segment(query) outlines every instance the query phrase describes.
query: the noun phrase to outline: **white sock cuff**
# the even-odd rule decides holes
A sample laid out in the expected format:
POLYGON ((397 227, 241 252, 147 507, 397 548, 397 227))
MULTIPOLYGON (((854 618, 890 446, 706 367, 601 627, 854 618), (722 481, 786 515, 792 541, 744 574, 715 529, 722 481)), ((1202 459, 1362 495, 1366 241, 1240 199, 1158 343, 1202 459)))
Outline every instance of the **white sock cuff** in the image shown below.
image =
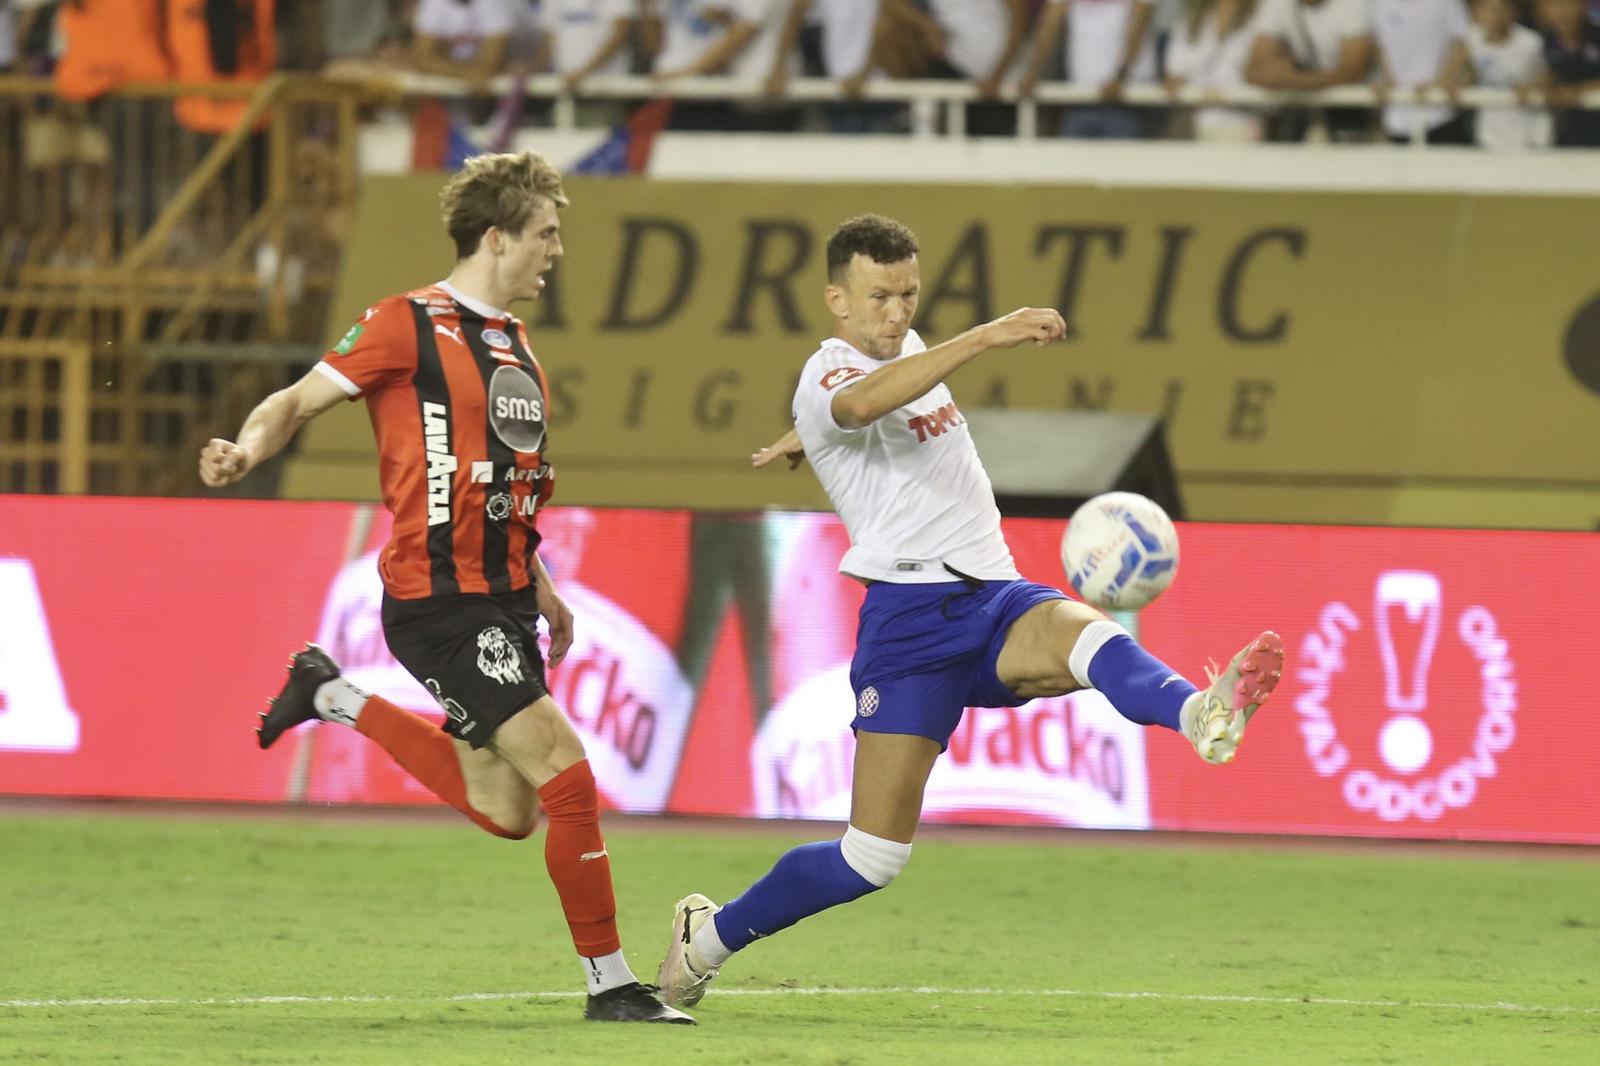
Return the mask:
POLYGON ((720 967, 733 954, 722 941, 715 920, 714 912, 692 934, 691 943, 694 953, 706 967, 720 967))
POLYGON ((593 957, 579 956, 584 968, 588 994, 595 995, 626 984, 636 983, 637 979, 625 959, 621 949, 606 956, 593 957))
POLYGON ((341 675, 322 683, 313 695, 313 707, 323 720, 354 726, 369 695, 341 675))
POLYGON ((1107 642, 1117 636, 1129 636, 1127 630, 1115 622, 1103 619, 1089 623, 1083 630, 1069 655, 1068 663, 1070 672, 1079 683, 1086 688, 1093 687, 1088 675, 1089 666, 1095 656, 1107 642))
POLYGON ((878 888, 886 887, 905 867, 909 861, 912 845, 908 843, 899 843, 867 834, 850 824, 841 840, 841 850, 846 863, 863 878, 878 888))

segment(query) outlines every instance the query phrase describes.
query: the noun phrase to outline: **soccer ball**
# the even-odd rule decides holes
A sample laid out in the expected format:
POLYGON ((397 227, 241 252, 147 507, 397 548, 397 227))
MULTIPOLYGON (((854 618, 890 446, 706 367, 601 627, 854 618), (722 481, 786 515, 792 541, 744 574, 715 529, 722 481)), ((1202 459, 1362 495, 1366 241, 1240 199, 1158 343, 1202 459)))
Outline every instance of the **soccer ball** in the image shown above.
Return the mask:
POLYGON ((1148 605, 1172 583, 1178 564, 1178 541, 1173 523, 1160 506, 1142 495, 1128 492, 1114 492, 1095 496, 1083 504, 1073 515, 1061 542, 1062 563, 1071 586, 1086 602, 1106 610, 1138 610, 1148 605))

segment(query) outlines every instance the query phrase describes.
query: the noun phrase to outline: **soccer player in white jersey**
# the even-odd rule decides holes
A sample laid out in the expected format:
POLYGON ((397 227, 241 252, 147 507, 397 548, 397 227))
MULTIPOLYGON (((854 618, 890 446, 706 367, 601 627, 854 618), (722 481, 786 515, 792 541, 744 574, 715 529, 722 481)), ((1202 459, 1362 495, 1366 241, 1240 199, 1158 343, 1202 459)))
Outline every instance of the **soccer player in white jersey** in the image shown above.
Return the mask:
POLYGON ((664 1002, 694 1005, 731 954, 814 913, 886 887, 907 865, 929 773, 968 706, 1017 706, 1029 700, 1095 687, 1129 720, 1180 731, 1208 763, 1231 760, 1250 717, 1266 699, 1283 671, 1283 643, 1269 630, 1254 639, 1201 691, 1140 647, 1122 627, 1053 588, 1022 580, 1004 540, 993 491, 945 378, 986 351, 1060 340, 1067 327, 1054 309, 1022 308, 928 350, 911 326, 920 291, 916 239, 907 226, 870 214, 845 221, 828 240, 826 299, 836 330, 806 362, 792 408, 796 429, 752 458, 758 467, 781 457, 808 457, 852 540, 838 569, 867 584, 850 678, 856 697, 856 741, 851 816, 843 838, 795 847, 746 892, 720 908, 701 894, 677 903, 671 944, 657 976, 664 1002))

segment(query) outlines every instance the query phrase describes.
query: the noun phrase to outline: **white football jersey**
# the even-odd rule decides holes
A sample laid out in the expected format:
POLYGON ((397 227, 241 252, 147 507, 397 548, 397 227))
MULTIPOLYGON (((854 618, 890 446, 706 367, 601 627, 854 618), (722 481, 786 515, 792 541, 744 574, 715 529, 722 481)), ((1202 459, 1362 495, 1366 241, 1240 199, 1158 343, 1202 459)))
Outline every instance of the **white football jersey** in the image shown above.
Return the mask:
MULTIPOLYGON (((858 578, 904 583, 948 582, 956 579, 944 565, 983 580, 1011 580, 1020 577, 1003 536, 992 486, 949 389, 943 384, 863 428, 842 429, 832 417, 831 401, 841 388, 888 364, 863 354, 844 340, 831 337, 810 357, 800 377, 793 404, 794 424, 812 467, 848 531, 852 545, 840 564, 839 571, 858 578)), ((924 351, 927 347, 913 330, 904 339, 899 359, 924 351)))

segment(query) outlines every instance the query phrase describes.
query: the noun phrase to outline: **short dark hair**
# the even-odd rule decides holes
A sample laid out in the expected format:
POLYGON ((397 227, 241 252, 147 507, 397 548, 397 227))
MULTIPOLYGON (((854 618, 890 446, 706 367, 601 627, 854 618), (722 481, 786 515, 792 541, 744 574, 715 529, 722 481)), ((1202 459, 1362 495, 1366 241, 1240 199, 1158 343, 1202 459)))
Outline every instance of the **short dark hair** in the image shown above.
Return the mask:
POLYGON ((916 237, 906 225, 893 219, 875 214, 865 214, 851 218, 840 224, 829 238, 826 248, 827 270, 830 283, 839 283, 855 255, 860 254, 880 264, 898 263, 913 258, 919 252, 916 237))

